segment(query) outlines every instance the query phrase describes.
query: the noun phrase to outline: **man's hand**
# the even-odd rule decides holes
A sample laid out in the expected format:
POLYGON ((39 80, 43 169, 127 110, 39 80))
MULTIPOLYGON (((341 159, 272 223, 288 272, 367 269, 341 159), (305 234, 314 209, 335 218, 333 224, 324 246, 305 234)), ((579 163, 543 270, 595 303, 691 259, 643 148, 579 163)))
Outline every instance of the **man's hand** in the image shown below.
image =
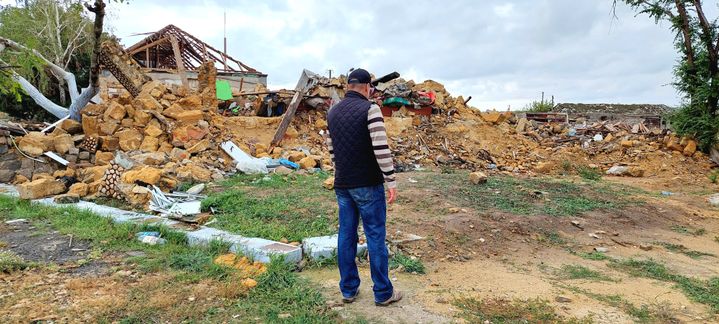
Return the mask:
POLYGON ((387 190, 389 195, 387 203, 391 204, 396 200, 397 192, 396 188, 391 188, 387 190))

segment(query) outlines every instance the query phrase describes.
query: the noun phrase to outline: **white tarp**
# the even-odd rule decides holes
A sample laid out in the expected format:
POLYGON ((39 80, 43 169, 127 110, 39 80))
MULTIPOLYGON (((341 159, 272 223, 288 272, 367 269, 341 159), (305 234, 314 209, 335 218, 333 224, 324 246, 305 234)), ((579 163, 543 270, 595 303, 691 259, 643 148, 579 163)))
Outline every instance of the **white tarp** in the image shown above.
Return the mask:
POLYGON ((237 164, 236 168, 240 171, 247 174, 259 174, 257 173, 268 174, 267 161, 253 157, 243 151, 236 145, 232 141, 228 141, 221 144, 221 148, 229 155, 232 157, 237 164))

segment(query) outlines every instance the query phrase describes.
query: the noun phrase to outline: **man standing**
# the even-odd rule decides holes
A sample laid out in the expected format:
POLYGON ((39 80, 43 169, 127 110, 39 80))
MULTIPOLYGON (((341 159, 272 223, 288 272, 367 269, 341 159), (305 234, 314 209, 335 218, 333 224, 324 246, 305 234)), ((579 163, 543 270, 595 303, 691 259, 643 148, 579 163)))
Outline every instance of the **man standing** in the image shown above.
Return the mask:
POLYGON ((366 70, 358 69, 349 73, 346 97, 327 112, 329 134, 327 142, 335 167, 335 188, 339 210, 338 265, 340 273, 340 289, 345 303, 354 302, 359 292, 360 278, 355 260, 357 252, 358 234, 358 224, 361 217, 367 241, 375 303, 378 306, 386 306, 398 301, 402 298, 401 292, 394 290, 388 275, 388 251, 385 243, 386 231, 386 207, 384 186, 386 182, 389 195, 387 203, 392 203, 396 197, 396 185, 392 155, 389 149, 384 122, 380 108, 367 99, 372 95, 371 76, 366 70))

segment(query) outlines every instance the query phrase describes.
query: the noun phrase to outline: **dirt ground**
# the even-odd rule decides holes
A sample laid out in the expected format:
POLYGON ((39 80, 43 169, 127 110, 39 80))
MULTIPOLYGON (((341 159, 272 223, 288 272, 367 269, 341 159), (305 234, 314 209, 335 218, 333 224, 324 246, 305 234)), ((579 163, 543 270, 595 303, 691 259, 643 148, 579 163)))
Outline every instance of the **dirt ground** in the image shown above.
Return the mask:
MULTIPOLYGON (((689 181, 640 178, 606 178, 601 181, 629 186, 643 190, 636 195, 644 202, 610 210, 596 210, 567 217, 518 215, 494 210, 479 210, 458 206, 455 199, 436 189, 417 185, 426 175, 415 173, 403 173, 399 175, 401 200, 390 209, 388 216, 388 233, 412 233, 429 239, 400 244, 402 250, 423 260, 427 268, 426 276, 392 272, 392 276, 397 288, 406 292, 406 299, 396 307, 381 309, 372 306, 371 283, 368 266, 361 267, 363 284, 359 301, 347 306, 337 305, 343 314, 361 314, 373 321, 395 323, 428 323, 457 321, 458 309, 451 303, 455 298, 469 296, 481 299, 500 298, 524 300, 538 298, 549 301, 562 316, 581 318, 590 316, 595 323, 630 323, 640 321, 620 305, 606 301, 600 296, 616 296, 637 307, 645 307, 657 316, 652 321, 683 323, 713 323, 719 320, 709 306, 690 299, 672 283, 634 276, 611 267, 606 262, 584 259, 577 253, 590 253, 597 247, 607 249, 606 255, 613 258, 653 259, 681 275, 705 279, 719 276, 719 241, 715 238, 719 230, 719 210, 710 207, 703 196, 717 191, 717 186, 706 181, 689 181), (567 265, 580 265, 606 276, 612 280, 568 279, 562 277, 560 269, 567 265), (712 255, 695 259, 660 246, 663 241, 712 255), (548 232, 555 233, 563 242, 553 242, 542 234, 548 232), (701 229, 700 234, 682 233, 682 229, 701 229), (660 195, 660 191, 671 191, 671 196, 660 195), (571 224, 575 220, 582 229, 571 224)), ((339 301, 337 271, 333 268, 305 271, 306 276, 321 284, 329 299, 339 301)))
MULTIPOLYGON (((390 207, 388 218, 390 249, 418 258, 426 266, 426 274, 411 274, 392 269, 391 276, 397 288, 405 292, 405 299, 396 305, 386 308, 374 307, 368 265, 360 265, 363 283, 358 301, 350 305, 342 305, 337 289, 339 277, 334 266, 306 269, 300 273, 317 285, 328 301, 327 307, 349 322, 361 318, 380 323, 431 323, 462 322, 461 310, 454 301, 458 298, 525 300, 538 298, 549 302, 560 316, 568 318, 589 318, 596 323, 630 323, 642 321, 633 310, 642 309, 651 314, 649 322, 694 323, 714 323, 719 319, 709 305, 693 299, 672 282, 638 276, 615 266, 607 260, 586 258, 595 248, 606 249, 605 256, 617 260, 635 259, 654 260, 678 275, 705 280, 719 276, 719 210, 709 207, 704 197, 719 190, 717 185, 695 179, 605 178, 599 183, 632 188, 630 203, 562 216, 514 213, 499 208, 479 208, 462 200, 452 188, 467 186, 466 180, 449 185, 448 189, 431 184, 429 180, 441 178, 437 171, 399 173, 401 199, 390 207), (595 274, 591 276, 567 277, 567 266, 579 266, 595 274), (408 234, 416 234, 424 239, 404 242, 408 234)), ((9 306, 0 310, 0 322, 54 321, 59 322, 83 322, 112 316, 113 308, 137 315, 142 322, 142 306, 161 310, 171 318, 187 318, 188 314, 200 314, 224 307, 228 301, 214 297, 233 294, 215 281, 204 281, 180 288, 171 286, 172 276, 164 272, 146 274, 135 270, 128 258, 139 252, 100 253, 90 244, 53 231, 49 224, 37 222, 30 223, 0 224, 0 250, 10 250, 29 261, 53 265, 11 274, 0 273, 0 304, 9 306)), ((583 183, 581 179, 569 177, 562 180, 583 183)), ((576 187, 591 193, 593 187, 576 187)))

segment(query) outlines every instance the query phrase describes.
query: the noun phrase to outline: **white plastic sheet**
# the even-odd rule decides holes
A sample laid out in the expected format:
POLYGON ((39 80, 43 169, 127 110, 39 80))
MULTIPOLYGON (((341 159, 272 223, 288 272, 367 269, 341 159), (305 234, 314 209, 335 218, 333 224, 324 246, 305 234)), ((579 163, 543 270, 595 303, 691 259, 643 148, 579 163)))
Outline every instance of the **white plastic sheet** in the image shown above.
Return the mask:
POLYGON ((232 157, 237 164, 236 168, 240 171, 247 174, 268 174, 267 161, 253 157, 243 151, 232 142, 228 141, 221 144, 221 147, 226 153, 232 157))

